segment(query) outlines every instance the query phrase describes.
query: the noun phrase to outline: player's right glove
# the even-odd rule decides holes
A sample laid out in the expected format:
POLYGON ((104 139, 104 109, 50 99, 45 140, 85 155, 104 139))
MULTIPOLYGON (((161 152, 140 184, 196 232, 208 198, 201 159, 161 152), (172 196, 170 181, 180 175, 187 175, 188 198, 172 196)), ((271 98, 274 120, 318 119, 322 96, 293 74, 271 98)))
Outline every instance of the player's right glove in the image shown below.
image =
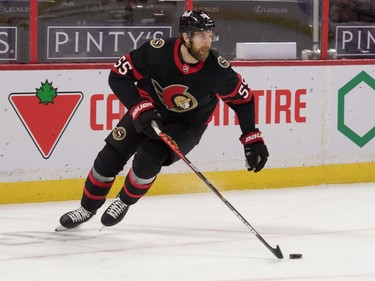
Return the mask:
POLYGON ((240 140, 244 147, 245 154, 246 158, 246 164, 248 171, 258 172, 263 169, 268 159, 269 153, 263 139, 262 134, 257 128, 257 131, 246 134, 241 136, 240 140))
POLYGON ((146 100, 142 100, 141 102, 134 106, 130 110, 130 114, 133 120, 134 127, 138 133, 142 133, 153 139, 159 139, 159 137, 151 126, 151 121, 155 121, 161 129, 161 116, 150 101, 146 100))

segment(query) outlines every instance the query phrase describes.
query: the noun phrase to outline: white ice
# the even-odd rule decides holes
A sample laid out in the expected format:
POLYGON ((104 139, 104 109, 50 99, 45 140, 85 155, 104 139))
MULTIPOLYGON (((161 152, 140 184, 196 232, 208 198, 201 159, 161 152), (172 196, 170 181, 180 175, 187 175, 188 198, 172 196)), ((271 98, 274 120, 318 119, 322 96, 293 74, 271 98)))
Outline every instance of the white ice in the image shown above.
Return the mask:
POLYGON ((272 247, 280 246, 285 258, 278 260, 227 207, 214 193, 159 196, 146 196, 130 209, 124 220, 119 225, 100 231, 100 213, 110 203, 110 199, 93 219, 78 230, 67 232, 54 232, 61 214, 79 206, 79 201, 7 205, 0 205, 0 281, 55 281, 64 280, 113 281, 117 280, 132 281, 274 281, 284 280, 333 281, 375 281, 375 183, 366 184, 328 185, 294 188, 224 192, 224 196, 247 220, 272 247), (304 258, 298 260, 289 259, 289 253, 302 253, 304 258))

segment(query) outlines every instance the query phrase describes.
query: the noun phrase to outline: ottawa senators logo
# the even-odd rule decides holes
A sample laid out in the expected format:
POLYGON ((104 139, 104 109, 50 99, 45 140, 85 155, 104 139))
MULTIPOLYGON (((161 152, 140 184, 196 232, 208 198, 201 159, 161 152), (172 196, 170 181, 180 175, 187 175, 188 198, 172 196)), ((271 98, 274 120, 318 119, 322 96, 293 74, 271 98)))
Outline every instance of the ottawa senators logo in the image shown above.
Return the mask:
POLYGON ((221 67, 223 68, 227 68, 231 65, 230 64, 226 59, 221 56, 218 57, 218 62, 221 67))
POLYGON ((152 39, 150 42, 151 46, 155 48, 161 48, 165 43, 165 41, 161 38, 154 38, 156 39, 152 39))
POLYGON ((124 127, 115 127, 112 132, 112 135, 114 139, 118 141, 123 140, 126 136, 126 131, 124 127))
POLYGON ((168 110, 179 113, 186 112, 193 109, 197 107, 197 102, 195 98, 191 94, 187 92, 188 88, 187 86, 175 84, 165 87, 166 88, 161 87, 159 83, 154 80, 152 80, 153 85, 156 92, 161 102, 165 105, 168 110))

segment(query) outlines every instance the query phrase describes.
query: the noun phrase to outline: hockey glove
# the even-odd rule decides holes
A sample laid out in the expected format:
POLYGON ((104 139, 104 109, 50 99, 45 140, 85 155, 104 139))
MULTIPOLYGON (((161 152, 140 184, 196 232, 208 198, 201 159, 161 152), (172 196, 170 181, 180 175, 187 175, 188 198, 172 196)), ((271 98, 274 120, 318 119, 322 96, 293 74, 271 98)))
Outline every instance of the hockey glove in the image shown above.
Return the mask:
POLYGON ((161 128, 161 116, 150 101, 146 100, 142 100, 141 102, 131 108, 130 113, 132 118, 135 129, 138 133, 142 133, 153 139, 159 139, 159 137, 151 126, 151 121, 155 121, 161 128))
POLYGON ((240 139, 241 143, 244 145, 244 149, 246 158, 246 164, 248 171, 258 172, 263 169, 268 159, 269 154, 266 146, 263 139, 262 134, 257 128, 257 131, 253 132, 243 135, 240 139))

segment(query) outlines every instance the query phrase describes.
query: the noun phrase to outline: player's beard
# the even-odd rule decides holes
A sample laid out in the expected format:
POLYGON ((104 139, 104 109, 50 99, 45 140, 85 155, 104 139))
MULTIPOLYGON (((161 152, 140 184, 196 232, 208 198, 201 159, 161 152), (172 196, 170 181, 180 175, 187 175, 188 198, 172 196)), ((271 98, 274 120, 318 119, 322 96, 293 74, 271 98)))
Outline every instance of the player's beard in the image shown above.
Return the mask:
POLYGON ((206 60, 208 57, 210 49, 210 47, 202 47, 198 49, 199 48, 195 48, 194 44, 191 44, 191 47, 189 48, 189 52, 192 57, 197 60, 202 62, 206 60))

